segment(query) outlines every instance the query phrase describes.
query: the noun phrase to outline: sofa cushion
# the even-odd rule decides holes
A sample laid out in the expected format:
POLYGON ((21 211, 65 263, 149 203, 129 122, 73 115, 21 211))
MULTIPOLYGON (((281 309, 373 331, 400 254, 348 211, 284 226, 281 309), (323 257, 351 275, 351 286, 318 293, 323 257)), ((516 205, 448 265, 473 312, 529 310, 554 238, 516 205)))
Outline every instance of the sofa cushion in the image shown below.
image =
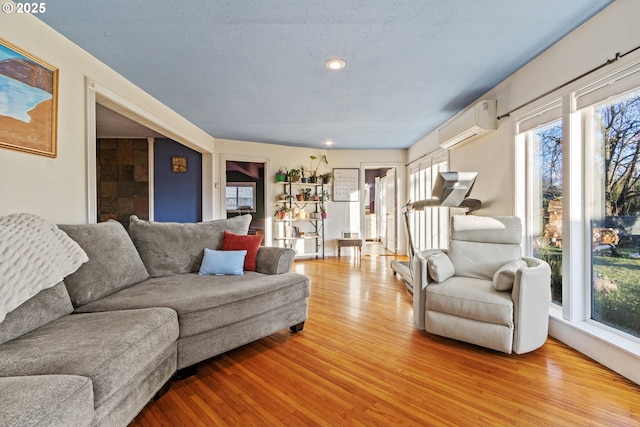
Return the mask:
POLYGON ((226 231, 225 230, 221 247, 222 251, 239 250, 246 250, 247 252, 244 262, 244 270, 249 271, 256 271, 256 257, 263 239, 263 235, 239 235, 226 231))
POLYGON ((442 282, 453 276, 455 273, 454 267, 449 258, 446 254, 442 253, 438 253, 431 256, 427 259, 427 265, 429 276, 436 282, 442 282))
POLYGON ((499 291, 503 291, 512 290, 515 279, 516 273, 519 269, 528 267, 528 265, 525 260, 521 259, 509 262, 496 271, 493 277, 492 281, 494 289, 499 291))
POLYGON ((108 221, 104 223, 79 225, 60 225, 59 227, 81 246, 89 257, 89 261, 83 265, 74 273, 65 278, 65 283, 74 306, 80 306, 110 294, 138 282, 147 279, 149 275, 134 245, 123 226, 118 221, 108 221))
POLYGON ((455 276, 440 284, 435 283, 427 286, 426 305, 427 310, 432 310, 479 321, 513 327, 513 303, 509 293, 496 291, 493 287, 491 280, 484 280, 455 276))
POLYGON ((254 272, 245 272, 244 276, 203 276, 196 274, 187 274, 152 278, 77 309, 82 312, 113 310, 124 310, 145 307, 169 307, 177 311, 180 325, 180 338, 211 330, 265 313, 295 301, 303 300, 309 296, 309 280, 306 276, 295 273, 287 273, 276 275, 266 275, 254 272))
POLYGON ((243 268, 247 252, 246 250, 229 250, 225 251, 221 250, 212 250, 205 247, 204 256, 198 275, 243 275, 243 268))
POLYGON ((236 234, 247 234, 251 219, 251 215, 243 215, 228 219, 223 219, 197 223, 165 223, 140 220, 135 215, 130 218, 129 231, 132 239, 151 277, 158 277, 177 274, 198 272, 202 261, 205 248, 220 250, 223 238, 223 232, 226 230, 236 234))
POLYGON ((81 376, 67 375, 34 375, 35 376, 0 377, 0 424, 8 426, 45 426, 49 427, 90 426, 94 417, 94 403, 92 385, 90 379, 81 376))
POLYGON ((43 290, 8 314, 5 319, 0 325, 0 344, 16 338, 42 326, 63 316, 73 313, 73 307, 67 289, 62 281, 53 287, 43 290))
POLYGON ((126 387, 159 354, 166 353, 166 348, 175 348, 175 341, 178 335, 178 325, 175 311, 165 308, 153 308, 149 309, 80 314, 65 316, 16 339, 0 345, 0 376, 17 376, 57 374, 86 376, 92 380, 95 408, 99 407, 120 390, 126 387))

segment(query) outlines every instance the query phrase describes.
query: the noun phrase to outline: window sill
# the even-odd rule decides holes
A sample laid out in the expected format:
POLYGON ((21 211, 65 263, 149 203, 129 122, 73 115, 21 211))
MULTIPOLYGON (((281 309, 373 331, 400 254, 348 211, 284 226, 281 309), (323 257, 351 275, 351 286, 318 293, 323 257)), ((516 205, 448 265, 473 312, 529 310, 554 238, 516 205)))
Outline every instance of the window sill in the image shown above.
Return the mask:
POLYGON ((636 383, 640 385, 640 371, 638 367, 640 363, 640 342, 636 340, 611 331, 605 326, 601 326, 594 322, 586 321, 570 322, 562 318, 562 313, 560 307, 552 306, 550 310, 550 317, 549 334, 553 337, 636 383))

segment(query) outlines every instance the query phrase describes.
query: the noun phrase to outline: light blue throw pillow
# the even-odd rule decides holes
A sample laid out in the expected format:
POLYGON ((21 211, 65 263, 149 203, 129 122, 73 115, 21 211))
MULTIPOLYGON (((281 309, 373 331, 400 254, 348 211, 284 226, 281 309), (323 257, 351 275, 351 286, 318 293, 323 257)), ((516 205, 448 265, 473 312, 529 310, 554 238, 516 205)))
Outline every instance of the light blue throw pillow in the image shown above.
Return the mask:
POLYGON ((228 251, 212 250, 205 247, 203 260, 200 267, 199 275, 243 275, 243 269, 245 257, 247 253, 247 250, 228 251))

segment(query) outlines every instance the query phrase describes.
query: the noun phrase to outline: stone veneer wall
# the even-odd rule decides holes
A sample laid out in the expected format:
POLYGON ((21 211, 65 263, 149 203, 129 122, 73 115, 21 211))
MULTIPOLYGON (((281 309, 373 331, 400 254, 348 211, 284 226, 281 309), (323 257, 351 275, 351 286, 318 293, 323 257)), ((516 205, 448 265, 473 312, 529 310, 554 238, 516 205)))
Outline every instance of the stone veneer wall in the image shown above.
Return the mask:
POLYGON ((128 229, 130 215, 134 214, 143 219, 149 219, 149 188, 148 141, 144 139, 119 138, 121 139, 97 139, 97 174, 98 222, 114 219, 119 221, 128 229))

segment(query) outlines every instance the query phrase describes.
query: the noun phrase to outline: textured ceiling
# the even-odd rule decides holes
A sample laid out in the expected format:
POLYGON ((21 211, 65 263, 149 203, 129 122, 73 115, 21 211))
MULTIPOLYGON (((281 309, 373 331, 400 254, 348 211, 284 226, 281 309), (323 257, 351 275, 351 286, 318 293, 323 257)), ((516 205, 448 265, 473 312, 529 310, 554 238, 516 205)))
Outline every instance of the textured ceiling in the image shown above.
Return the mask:
POLYGON ((68 0, 47 4, 47 12, 39 18, 137 85, 214 137, 320 148, 330 138, 335 149, 407 148, 612 2, 608 0, 418 0, 412 1, 392 0, 216 0, 212 1, 138 0, 68 0), (346 69, 334 73, 323 68, 326 60, 335 56, 347 61, 346 69))

